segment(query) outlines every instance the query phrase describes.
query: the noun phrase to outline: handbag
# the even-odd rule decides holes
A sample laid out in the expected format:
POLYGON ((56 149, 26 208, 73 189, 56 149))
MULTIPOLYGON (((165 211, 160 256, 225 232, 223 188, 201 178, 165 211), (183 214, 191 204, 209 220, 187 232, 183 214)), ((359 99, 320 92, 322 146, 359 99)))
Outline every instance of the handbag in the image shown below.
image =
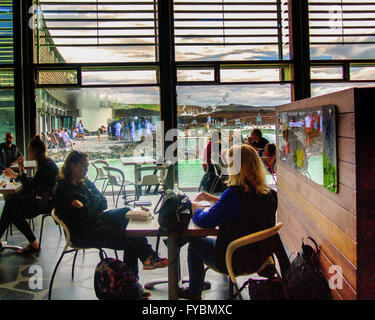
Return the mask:
POLYGON ((251 300, 286 300, 287 296, 284 291, 283 286, 281 279, 272 277, 265 279, 248 279, 248 288, 249 296, 251 300))
POLYGON ((329 287, 328 282, 324 275, 320 270, 318 256, 319 258, 319 249, 317 244, 313 238, 309 237, 304 237, 302 240, 302 247, 301 252, 298 252, 296 257, 295 257, 285 275, 285 283, 287 292, 290 299, 299 300, 331 300, 331 291, 329 287), (305 243, 305 239, 309 239, 313 243, 313 247, 305 243))
POLYGON ((181 231, 186 230, 189 224, 190 220, 192 216, 192 204, 188 196, 181 192, 175 192, 171 190, 167 190, 163 192, 157 204, 154 209, 154 214, 158 214, 158 220, 160 228, 160 231, 169 232, 177 232, 181 231), (158 208, 160 203, 160 208, 158 208))

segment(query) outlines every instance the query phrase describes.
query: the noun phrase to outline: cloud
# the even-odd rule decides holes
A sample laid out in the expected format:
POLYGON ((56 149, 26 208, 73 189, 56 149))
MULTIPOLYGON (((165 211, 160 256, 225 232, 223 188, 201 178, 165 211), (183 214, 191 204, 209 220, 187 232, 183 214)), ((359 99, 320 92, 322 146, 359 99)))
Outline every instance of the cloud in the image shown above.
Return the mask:
POLYGON ((222 104, 227 104, 231 103, 236 104, 241 104, 255 106, 272 106, 284 104, 290 102, 290 85, 223 85, 221 86, 188 86, 178 87, 177 94, 177 103, 180 105, 191 105, 214 106, 222 104))

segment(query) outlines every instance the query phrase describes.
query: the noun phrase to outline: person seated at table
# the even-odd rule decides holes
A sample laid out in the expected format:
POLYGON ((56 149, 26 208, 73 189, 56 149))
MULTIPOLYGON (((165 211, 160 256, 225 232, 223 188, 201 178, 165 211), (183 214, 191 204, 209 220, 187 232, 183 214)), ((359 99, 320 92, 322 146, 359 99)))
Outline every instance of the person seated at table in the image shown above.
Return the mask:
POLYGON ((270 142, 262 136, 262 132, 260 129, 254 128, 256 129, 253 129, 250 135, 250 136, 247 137, 247 144, 255 148, 258 152, 261 157, 265 146, 270 142))
POLYGON ((19 156, 18 161, 19 173, 14 172, 12 169, 5 169, 2 173, 12 179, 19 180, 22 184, 22 191, 7 197, 5 203, 0 221, 0 239, 10 224, 13 223, 17 228, 27 239, 29 243, 22 249, 17 251, 18 254, 22 254, 34 252, 40 250, 40 246, 27 222, 27 219, 33 218, 40 214, 44 213, 48 210, 52 210, 52 205, 50 197, 51 190, 55 184, 58 173, 58 168, 54 161, 46 155, 46 145, 41 139, 39 134, 31 139, 27 151, 29 160, 35 160, 37 164, 37 169, 33 178, 28 178, 24 172, 24 158, 19 156))
POLYGON ((71 240, 73 244, 79 247, 96 248, 108 248, 118 250, 124 250, 124 260, 138 277, 138 258, 143 264, 143 269, 148 270, 167 267, 169 261, 164 258, 159 258, 158 254, 154 251, 145 237, 129 238, 126 235, 126 228, 129 221, 126 217, 126 213, 131 209, 129 207, 107 210, 107 200, 91 181, 86 176, 89 165, 88 156, 84 153, 77 151, 72 151, 67 157, 61 169, 60 176, 53 191, 55 203, 56 213, 63 221, 67 226, 71 234, 71 240))
POLYGON ((266 167, 269 172, 273 174, 276 161, 276 145, 272 143, 268 143, 265 147, 262 156, 262 160, 266 167))
POLYGON ((5 142, 0 144, 0 175, 4 169, 8 168, 14 163, 15 163, 18 158, 22 156, 22 154, 17 146, 18 145, 13 144, 14 138, 12 133, 8 131, 5 135, 4 140, 5 142))
MULTIPOLYGON (((225 261, 226 250, 230 242, 243 236, 275 226, 277 203, 277 193, 266 185, 265 174, 265 168, 256 150, 250 146, 245 144, 232 146, 227 153, 234 161, 238 161, 240 156, 241 166, 230 166, 229 171, 229 177, 227 181, 228 188, 219 198, 204 192, 197 195, 193 203, 193 222, 201 228, 213 228, 219 226, 219 232, 217 239, 207 238, 189 238, 188 253, 189 287, 179 289, 179 297, 187 299, 201 299, 201 288, 204 269, 204 264, 214 267, 223 273, 227 273, 225 261), (212 202, 213 206, 206 211, 198 204, 202 201, 212 202), (236 168, 240 172, 235 172, 236 168)), ((256 272, 260 267, 273 252, 277 255, 283 275, 289 266, 289 260, 278 235, 277 235, 256 245, 239 249, 233 258, 233 265, 235 274, 256 272)))
POLYGON ((64 129, 62 133, 62 138, 64 142, 65 146, 70 146, 73 150, 73 142, 68 133, 68 130, 66 129, 64 129))

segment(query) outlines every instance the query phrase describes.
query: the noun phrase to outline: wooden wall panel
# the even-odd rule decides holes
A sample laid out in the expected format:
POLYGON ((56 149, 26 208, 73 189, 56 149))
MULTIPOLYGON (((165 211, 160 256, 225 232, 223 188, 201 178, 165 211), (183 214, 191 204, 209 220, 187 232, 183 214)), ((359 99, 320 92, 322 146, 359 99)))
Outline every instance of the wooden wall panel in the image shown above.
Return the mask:
POLYGON ((354 113, 352 112, 350 113, 338 113, 337 116, 337 124, 338 122, 337 131, 338 137, 352 138, 353 140, 355 137, 355 129, 354 124, 355 122, 354 117, 354 113))
POLYGON ((356 165, 346 162, 339 160, 338 163, 338 169, 339 167, 338 174, 338 181, 343 185, 356 191, 356 165))
POLYGON ((278 180, 277 187, 279 201, 278 214, 278 220, 285 224, 280 233, 288 252, 300 250, 302 237, 310 235, 319 243, 321 251, 320 264, 328 279, 330 269, 334 264, 342 267, 343 287, 332 292, 335 299, 353 299, 375 297, 375 286, 369 283, 367 279, 375 278, 373 271, 375 267, 375 205, 368 205, 375 202, 375 152, 369 151, 368 146, 375 145, 373 137, 369 138, 373 130, 370 118, 364 110, 375 94, 375 88, 354 88, 331 94, 298 101, 288 104, 276 107, 276 113, 326 105, 335 105, 337 118, 337 153, 338 175, 338 193, 333 193, 292 169, 278 162, 277 173, 278 180))
POLYGON ((337 142, 338 140, 337 152, 337 156, 338 160, 344 161, 350 163, 354 165, 356 163, 355 152, 355 139, 349 138, 344 138, 338 137, 337 142))
POLYGON ((328 105, 335 105, 337 113, 350 113, 354 112, 354 89, 350 89, 338 92, 317 97, 296 101, 292 103, 282 105, 277 107, 277 112, 289 111, 319 106, 328 105))
POLYGON ((287 226, 282 228, 280 233, 286 247, 292 252, 300 249, 302 236, 311 236, 319 243, 321 252, 320 257, 320 263, 323 271, 326 275, 328 279, 332 274, 329 273, 330 269, 333 265, 341 266, 343 279, 343 287, 337 290, 342 298, 351 300, 356 298, 356 269, 341 253, 320 231, 319 229, 314 226, 312 222, 308 220, 298 208, 294 206, 293 202, 288 200, 281 190, 279 193, 279 198, 280 198, 278 210, 278 221, 282 222, 287 221, 287 226), (294 232, 289 232, 291 230, 294 232))

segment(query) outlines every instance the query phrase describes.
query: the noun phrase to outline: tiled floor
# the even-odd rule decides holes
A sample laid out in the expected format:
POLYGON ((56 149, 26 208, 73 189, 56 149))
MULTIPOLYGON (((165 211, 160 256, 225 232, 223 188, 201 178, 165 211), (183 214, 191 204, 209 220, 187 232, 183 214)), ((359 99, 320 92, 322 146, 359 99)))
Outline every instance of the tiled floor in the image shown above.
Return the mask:
MULTIPOLYGON (((50 279, 55 265, 65 244, 65 237, 60 235, 57 227, 51 218, 46 218, 44 226, 42 244, 42 250, 37 254, 31 254, 27 256, 17 256, 13 250, 0 250, 0 300, 34 300, 47 299, 50 279)), ((52 299, 65 300, 96 300, 93 284, 94 269, 99 260, 97 250, 86 250, 85 253, 81 252, 77 256, 74 280, 71 276, 71 269, 74 253, 65 255, 55 278, 52 295, 52 299)), ((203 292, 203 300, 226 300, 228 296, 227 277, 209 270, 205 279, 211 282, 212 288, 203 292)), ((144 284, 148 281, 167 277, 167 268, 148 271, 143 271, 140 262, 140 282, 144 284)), ((167 283, 158 285, 152 291, 151 300, 164 300, 168 299, 167 283)), ((26 239, 13 226, 13 236, 8 236, 8 243, 22 246, 26 245, 26 239)), ((187 244, 181 250, 180 256, 181 260, 181 271, 182 275, 185 280, 188 274, 187 263, 187 244)), ((35 226, 34 234, 39 237, 41 217, 34 218, 35 226)), ((167 257, 167 248, 161 240, 159 250, 160 256, 167 257)), ((159 196, 145 196, 154 202, 158 201, 159 196)), ((149 242, 155 247, 156 238, 148 237, 149 242)), ((113 208, 112 198, 108 196, 108 206, 113 208)), ((114 257, 114 250, 107 249, 108 255, 114 257)), ((239 278, 239 283, 246 281, 246 277, 239 278)), ((1 213, 4 202, 0 200, 0 211, 1 213)), ((249 299, 246 288, 243 297, 249 299)), ((189 196, 194 197, 194 193, 188 193, 189 196)), ((123 252, 119 252, 120 259, 123 252)), ((4 235, 2 240, 6 239, 4 235)))

